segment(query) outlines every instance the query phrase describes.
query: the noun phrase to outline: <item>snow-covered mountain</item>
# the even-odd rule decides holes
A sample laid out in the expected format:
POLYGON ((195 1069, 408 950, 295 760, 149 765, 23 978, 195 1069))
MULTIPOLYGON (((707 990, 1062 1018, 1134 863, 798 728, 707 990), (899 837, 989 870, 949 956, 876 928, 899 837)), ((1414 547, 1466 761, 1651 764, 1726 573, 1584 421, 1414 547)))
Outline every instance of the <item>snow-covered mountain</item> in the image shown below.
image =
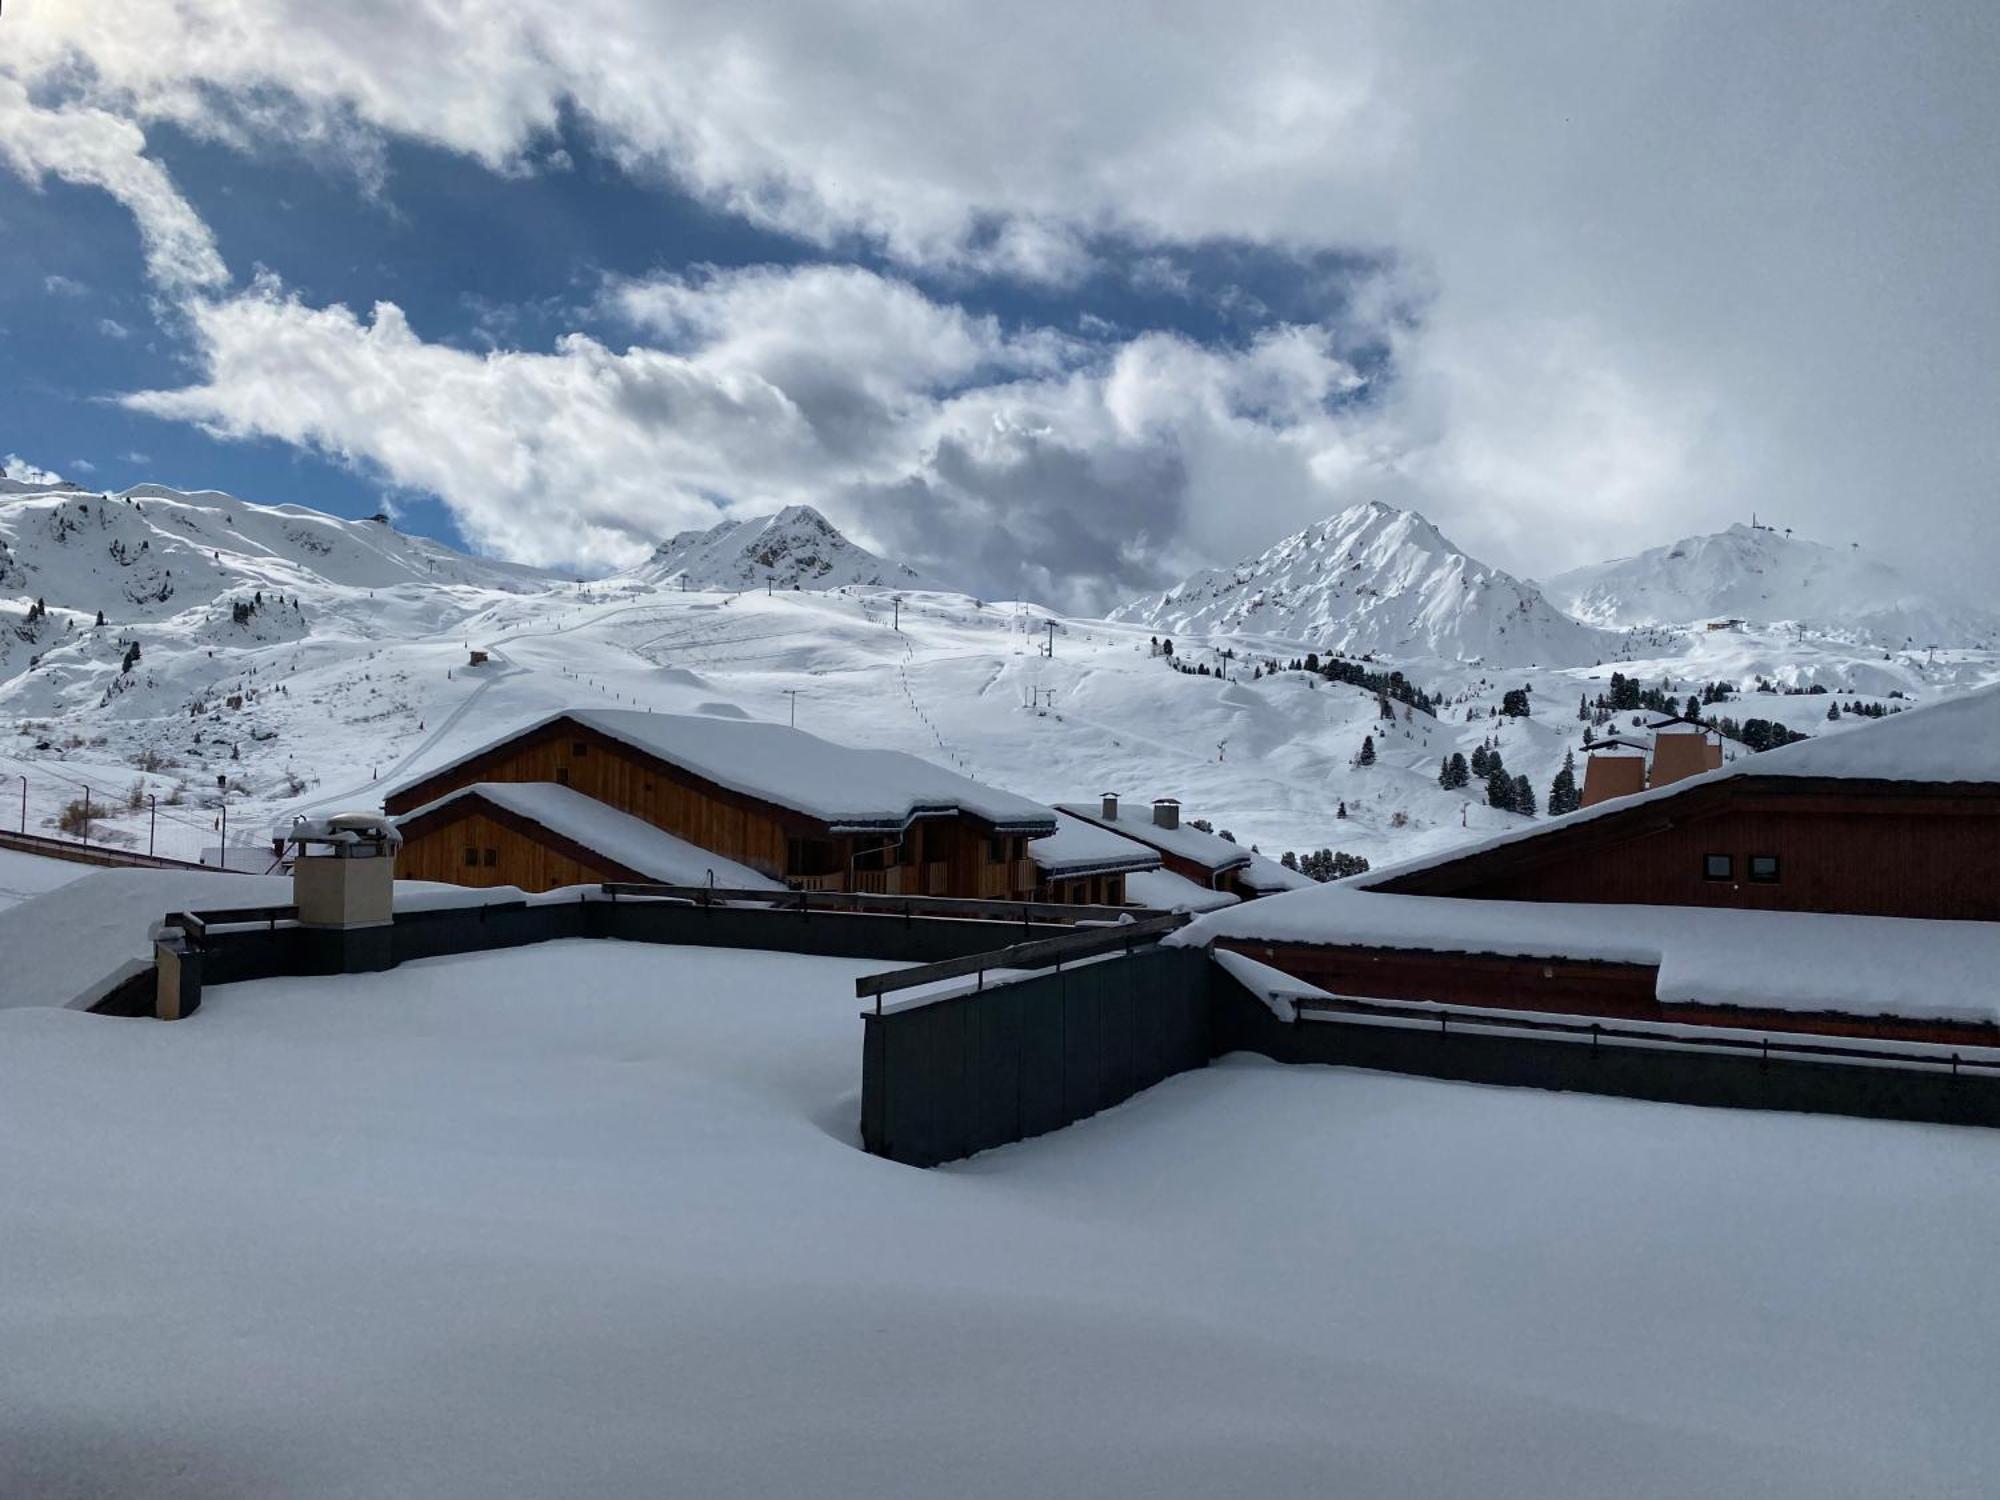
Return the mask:
POLYGON ((1603 626, 1687 624, 1730 617, 1755 622, 1793 622, 1814 630, 1867 638, 1889 647, 1944 645, 1989 646, 2000 640, 2000 615, 1928 596, 1897 570, 1855 548, 1837 548, 1775 530, 1738 523, 1722 532, 1688 538, 1628 557, 1573 570, 1547 580, 1547 595, 1584 621, 1603 626))
POLYGON ((884 559, 852 542, 810 505, 792 505, 770 516, 723 522, 705 531, 688 530, 662 543, 646 562, 620 576, 653 585, 694 590, 734 591, 767 585, 783 588, 829 589, 846 586, 923 587, 923 578, 907 566, 884 559))
POLYGON ((34 482, 0 478, 0 594, 42 601, 53 615, 102 613, 112 623, 160 620, 237 593, 299 591, 328 586, 364 590, 416 585, 538 592, 555 580, 540 570, 468 556, 438 543, 398 532, 384 520, 346 520, 300 506, 254 504, 217 491, 186 492, 150 483, 113 493, 87 491, 62 481, 34 482))
POLYGON ((1350 655, 1372 652, 1404 657, 1424 656, 1505 665, 1577 663, 1602 659, 1619 649, 1619 637, 1580 623, 1555 608, 1535 586, 1465 555, 1421 515, 1370 501, 1301 531, 1233 568, 1199 572, 1165 593, 1120 607, 1110 618, 1182 636, 1230 633, 1298 640, 1350 655))

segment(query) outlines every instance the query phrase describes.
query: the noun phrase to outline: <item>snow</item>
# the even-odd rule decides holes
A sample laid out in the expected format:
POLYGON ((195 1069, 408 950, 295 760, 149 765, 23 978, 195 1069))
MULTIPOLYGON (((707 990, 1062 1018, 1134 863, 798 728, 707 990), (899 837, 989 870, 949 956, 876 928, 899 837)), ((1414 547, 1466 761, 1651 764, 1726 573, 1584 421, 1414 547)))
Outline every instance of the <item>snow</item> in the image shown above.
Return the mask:
POLYGON ((0 910, 88 876, 96 866, 0 848, 0 910))
POLYGON ((1364 878, 1273 897, 1198 918, 1166 941, 1200 947, 1222 938, 1256 942, 1289 942, 1658 965, 1656 995, 1660 1001, 2000 1023, 2000 998, 1990 977, 2000 971, 2000 924, 1775 911, 1763 912, 1686 907, 1491 901, 1367 891, 1364 878))
POLYGON ((922 577, 905 565, 888 562, 850 541, 810 505, 791 505, 773 515, 723 522, 706 531, 686 530, 660 545, 648 560, 624 576, 652 585, 693 590, 736 590, 761 587, 826 589, 847 586, 898 588, 925 587, 922 577))
POLYGON ((472 798, 481 799, 608 858, 646 878, 668 884, 715 884, 728 888, 782 890, 786 887, 750 868, 713 853, 573 789, 552 783, 480 783, 474 783, 396 819, 399 828, 432 812, 472 798))
POLYGON ((1157 868, 1161 858, 1153 849, 1067 813, 1058 812, 1056 833, 1029 842, 1028 854, 1043 874, 1072 876, 1121 871, 1138 871, 1157 868))
POLYGON ((1310 640, 1320 652, 1440 657, 1516 666, 1538 663, 1572 664, 1602 659, 1617 648, 1617 637, 1581 624, 1553 607, 1535 586, 1463 555, 1420 514, 1369 501, 1279 541, 1259 556, 1225 570, 1204 570, 1155 598, 1125 605, 1110 617, 1180 638, 1225 631, 1310 640))
MULTIPOLYGON (((839 830, 899 830, 919 816, 961 810, 1006 830, 1049 831, 1054 825, 1054 813, 1021 797, 983 785, 906 753, 837 744, 785 725, 722 717, 574 708, 512 730, 494 740, 498 744, 565 718, 680 767, 721 786, 814 817, 839 830)), ((482 746, 459 759, 472 758, 491 746, 482 746)), ((422 773, 428 777, 456 762, 422 773)))
POLYGON ((1318 884, 1311 877, 1285 867, 1279 862, 1259 853, 1252 853, 1249 863, 1238 876, 1240 883, 1261 895, 1290 890, 1306 889, 1318 884))
POLYGON ((173 911, 291 904, 294 887, 289 877, 151 869, 101 869, 0 912, 0 1010, 21 1007, 86 1007, 153 962, 152 933, 163 917, 173 911))
POLYGON ((1213 890, 1166 869, 1130 873, 1126 879, 1126 898, 1128 903, 1155 910, 1169 911, 1206 912, 1235 905, 1240 898, 1231 893, 1213 890))
MULTIPOLYGON (((31 487, 0 503, 0 714, 20 731, 0 744, 0 816, 8 826, 57 837, 65 804, 92 788, 93 838, 194 861, 222 842, 225 792, 228 843, 263 846, 297 814, 379 809, 384 790, 523 725, 576 705, 788 723, 849 746, 898 750, 1045 806, 1121 786, 1180 797, 1185 821, 1201 816, 1272 855, 1332 847, 1384 865, 1535 824, 1436 783, 1439 760, 1495 739, 1509 768, 1544 791, 1566 753, 1580 750, 1577 696, 1601 693, 1613 668, 1685 694, 1721 678, 1742 689, 1715 712, 1782 719, 1827 741, 1880 727, 1865 720, 1824 721, 1827 704, 1936 702, 2000 678, 2000 654, 1963 645, 1931 654, 1784 628, 1626 630, 1573 666, 1497 667, 1431 654, 1422 632, 1374 661, 1437 695, 1440 714, 1381 722, 1373 694, 1288 671, 1252 678, 1256 665, 1328 652, 1342 615, 1288 638, 1276 613, 1174 639, 1180 658, 1228 668, 1227 680, 1179 673, 1149 650, 1146 626, 1058 616, 1039 606, 908 587, 898 609, 874 586, 703 592, 628 575, 584 584, 455 553, 385 527, 203 492, 141 487, 125 500, 31 487), (125 587, 172 543, 174 593, 164 602, 125 587), (1531 687, 1534 718, 1488 718, 1504 691, 1531 687), (1751 692, 1759 674, 1786 687, 1826 686, 1833 698, 1751 692), (230 608, 262 590, 267 604, 239 627, 230 608), (1355 754, 1372 733, 1379 763, 1358 768, 1355 754), (142 660, 122 672, 128 640, 143 646, 142 660), (49 614, 31 627, 24 617, 39 596, 49 614)), ((1386 608, 1355 588, 1339 597, 1378 621, 1386 608)))
POLYGON ((1814 630, 1842 632, 1890 646, 2000 642, 2000 614, 1928 596, 1891 566, 1855 548, 1836 548, 1773 530, 1739 523, 1720 533, 1687 538, 1628 557, 1573 570, 1547 580, 1547 595, 1579 618, 1601 626, 1684 624, 1731 618, 1762 622, 1795 622, 1814 630))
MULTIPOLYGON (((0 1009, 43 1007, 86 1009, 153 962, 152 932, 169 912, 292 905, 295 890, 290 876, 151 869, 98 869, 77 865, 82 876, 0 910, 0 1009)), ((518 890, 480 891, 426 882, 397 881, 396 902, 399 911, 438 905, 469 905, 522 897, 518 890)))
POLYGON ((1106 819, 1101 802, 1056 804, 1059 812, 1102 828, 1114 829, 1121 835, 1172 855, 1192 861, 1215 873, 1247 864, 1251 858, 1248 848, 1182 822, 1170 829, 1154 822, 1151 807, 1120 803, 1114 818, 1106 819))
POLYGON ((604 943, 564 944, 419 964, 385 975, 221 987, 173 1026, 47 1011, 0 1014, 0 1096, 8 1100, 0 1342, 0 1492, 25 1496, 422 1495, 1150 1495, 1858 1496, 1984 1494, 2000 1458, 1990 1399, 2000 1372, 2000 1310, 1980 1293, 2000 1226, 2000 1133, 1689 1108, 1226 1059, 1055 1135, 925 1173, 866 1157, 854 1143, 860 1036, 851 979, 870 965, 604 943))

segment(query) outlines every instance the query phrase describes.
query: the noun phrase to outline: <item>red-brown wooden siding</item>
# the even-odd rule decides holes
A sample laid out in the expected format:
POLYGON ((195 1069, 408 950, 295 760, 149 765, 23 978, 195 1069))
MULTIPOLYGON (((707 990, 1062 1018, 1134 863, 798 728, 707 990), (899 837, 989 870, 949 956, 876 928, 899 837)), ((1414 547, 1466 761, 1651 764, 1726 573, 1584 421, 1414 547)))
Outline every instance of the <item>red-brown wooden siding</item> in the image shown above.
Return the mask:
POLYGON ((1923 796, 1831 791, 1787 792, 1716 783, 1692 792, 1685 804, 1669 798, 1605 819, 1601 829, 1587 821, 1553 830, 1551 834, 1384 881, 1375 890, 1487 899, 1723 907, 1948 919, 2000 920, 2000 797, 1967 792, 1923 796), (1763 885, 1747 879, 1752 855, 1777 855, 1781 866, 1778 882, 1763 885), (1732 855, 1735 878, 1722 882, 1704 879, 1704 855, 1732 855))

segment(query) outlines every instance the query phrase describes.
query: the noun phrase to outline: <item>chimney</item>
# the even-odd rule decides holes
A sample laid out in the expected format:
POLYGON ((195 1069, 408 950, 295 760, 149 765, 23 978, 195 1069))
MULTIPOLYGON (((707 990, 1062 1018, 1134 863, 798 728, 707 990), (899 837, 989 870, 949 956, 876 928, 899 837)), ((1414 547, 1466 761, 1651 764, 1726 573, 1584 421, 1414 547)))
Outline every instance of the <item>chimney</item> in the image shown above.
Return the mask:
POLYGON ((1102 795, 1101 814, 1104 820, 1113 822, 1117 820, 1119 803, 1118 794, 1114 792, 1107 792, 1102 795))
POLYGON ((1176 829, 1179 825, 1180 804, 1176 798, 1160 798, 1153 802, 1153 821, 1156 826, 1165 829, 1176 829))

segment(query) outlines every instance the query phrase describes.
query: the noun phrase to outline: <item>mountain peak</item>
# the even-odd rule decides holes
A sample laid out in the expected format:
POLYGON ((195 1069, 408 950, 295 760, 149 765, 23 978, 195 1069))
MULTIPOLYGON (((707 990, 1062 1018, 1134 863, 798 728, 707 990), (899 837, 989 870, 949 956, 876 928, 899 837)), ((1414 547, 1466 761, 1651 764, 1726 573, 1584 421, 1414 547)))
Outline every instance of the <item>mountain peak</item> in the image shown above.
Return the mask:
POLYGON ((1548 595, 1583 620, 1602 626, 1685 624, 1718 618, 1739 618, 1757 623, 1790 622, 1827 633, 1867 638, 1882 645, 1976 644, 2000 638, 2000 616, 1928 595, 1897 570, 1855 546, 1838 547, 1787 532, 1738 522, 1719 532, 1692 536, 1627 557, 1572 570, 1547 581, 1548 595))
POLYGON ((783 588, 920 587, 924 581, 913 569, 881 558, 850 540, 811 504, 793 504, 769 515, 722 521, 709 529, 682 531, 661 544, 631 576, 650 583, 679 582, 691 589, 729 591, 764 585, 783 588))
POLYGON ((1512 665, 1598 659, 1615 645, 1606 636, 1559 613, 1534 586, 1465 555, 1419 513, 1368 500, 1293 534, 1232 568, 1200 572, 1159 596, 1127 604, 1111 617, 1184 635, 1223 632, 1275 636, 1349 654, 1374 651, 1397 656, 1435 656, 1512 665))

